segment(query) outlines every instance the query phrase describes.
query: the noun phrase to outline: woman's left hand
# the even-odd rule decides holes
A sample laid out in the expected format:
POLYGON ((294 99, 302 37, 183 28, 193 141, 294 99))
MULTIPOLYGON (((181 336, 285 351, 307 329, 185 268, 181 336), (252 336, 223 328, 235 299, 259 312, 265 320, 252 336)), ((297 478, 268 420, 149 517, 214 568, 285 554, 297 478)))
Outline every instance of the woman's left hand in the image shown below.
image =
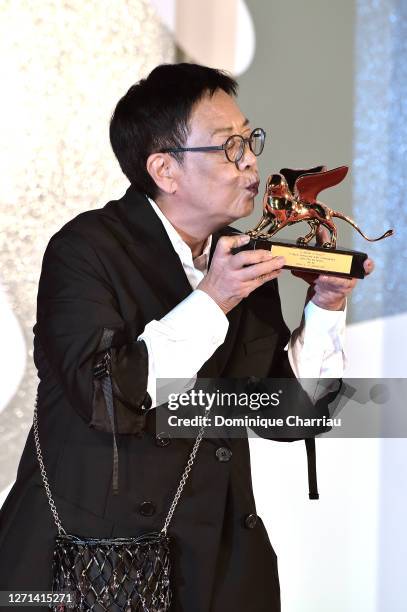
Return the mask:
MULTIPOLYGON (((310 300, 318 306, 328 310, 343 310, 345 306, 347 296, 350 295, 357 283, 357 278, 346 278, 329 275, 317 274, 293 270, 292 274, 303 279, 310 285, 307 296, 307 302, 310 300)), ((329 240, 329 232, 324 228, 320 226, 317 233, 317 246, 329 240)), ((372 273, 374 269, 374 263, 372 259, 367 258, 364 263, 364 267, 366 275, 372 273)))

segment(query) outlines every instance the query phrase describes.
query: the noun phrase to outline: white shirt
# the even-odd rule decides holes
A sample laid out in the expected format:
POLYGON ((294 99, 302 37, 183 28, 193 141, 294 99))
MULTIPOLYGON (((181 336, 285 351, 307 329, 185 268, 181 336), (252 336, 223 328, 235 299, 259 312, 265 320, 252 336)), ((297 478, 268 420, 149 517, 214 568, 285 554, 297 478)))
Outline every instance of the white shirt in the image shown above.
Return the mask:
MULTIPOLYGON (((152 400, 152 408, 157 405, 156 391, 156 379, 193 379, 202 366, 225 340, 229 324, 227 317, 216 303, 207 293, 196 288, 207 273, 212 236, 208 238, 202 254, 194 260, 190 249, 154 201, 147 198, 163 225, 184 269, 193 290, 190 294, 160 320, 153 320, 146 325, 144 331, 137 339, 145 341, 148 352, 148 381, 147 390, 152 400)), ((293 332, 286 348, 291 367, 297 378, 341 378, 345 367, 344 338, 346 311, 330 311, 319 307, 310 301, 305 308, 300 326, 293 332)))

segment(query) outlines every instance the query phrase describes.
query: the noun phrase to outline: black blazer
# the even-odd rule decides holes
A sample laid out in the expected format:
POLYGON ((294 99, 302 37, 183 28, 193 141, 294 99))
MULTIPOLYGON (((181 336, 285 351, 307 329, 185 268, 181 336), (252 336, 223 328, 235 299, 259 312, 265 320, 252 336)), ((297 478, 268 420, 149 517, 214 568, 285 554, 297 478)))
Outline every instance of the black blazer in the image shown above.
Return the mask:
MULTIPOLYGON (((56 506, 66 531, 88 536, 130 536, 161 528, 194 440, 162 438, 154 431, 154 410, 145 415, 149 402, 147 391, 148 361, 145 343, 134 341, 151 319, 159 319, 193 291, 162 224, 145 197, 130 187, 122 199, 76 216, 51 238, 44 255, 38 292, 37 319, 34 329, 34 358, 40 380, 38 391, 40 441, 56 506), (112 495, 112 438, 103 395, 92 371, 101 354, 101 340, 104 329, 113 329, 112 358, 119 454, 119 495, 112 495)), ((240 611, 269 612, 280 610, 277 559, 261 519, 257 516, 251 481, 248 439, 204 438, 168 533, 174 537, 174 611, 201 612, 240 611)), ((31 430, 18 468, 17 479, 0 513, 0 589, 50 589, 53 542, 56 531, 41 481, 31 430)), ((290 334, 282 316, 276 280, 262 286, 227 314, 230 324, 225 341, 204 365, 197 376, 240 377, 293 376, 284 349, 290 334)), ((212 253, 218 236, 214 235, 212 253)))

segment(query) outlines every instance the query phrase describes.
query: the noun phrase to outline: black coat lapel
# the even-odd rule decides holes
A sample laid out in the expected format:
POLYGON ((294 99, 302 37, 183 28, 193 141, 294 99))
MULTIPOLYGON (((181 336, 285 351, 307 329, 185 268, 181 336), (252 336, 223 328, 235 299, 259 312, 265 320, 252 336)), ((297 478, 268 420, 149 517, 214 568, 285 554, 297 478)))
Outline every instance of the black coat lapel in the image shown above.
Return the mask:
POLYGON ((124 237, 125 247, 138 269, 145 279, 147 284, 153 291, 162 307, 162 313, 155 312, 154 317, 163 316, 191 293, 192 289, 179 257, 174 248, 162 223, 145 196, 136 191, 131 185, 121 200, 108 203, 104 208, 104 213, 111 213, 121 221, 121 225, 125 230, 124 237))

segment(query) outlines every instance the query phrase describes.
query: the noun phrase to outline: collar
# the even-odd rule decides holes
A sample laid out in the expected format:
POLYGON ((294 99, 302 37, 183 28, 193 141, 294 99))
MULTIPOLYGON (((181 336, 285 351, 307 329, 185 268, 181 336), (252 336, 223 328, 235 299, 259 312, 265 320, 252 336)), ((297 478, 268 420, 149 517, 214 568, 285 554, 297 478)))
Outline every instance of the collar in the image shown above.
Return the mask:
POLYGON ((194 261, 200 259, 201 262, 204 258, 207 263, 208 262, 212 243, 212 234, 208 237, 203 249, 202 254, 192 259, 192 252, 190 248, 183 239, 153 199, 146 195, 146 197, 155 212, 161 221, 174 249, 180 258, 182 263, 187 265, 194 266, 194 261))

